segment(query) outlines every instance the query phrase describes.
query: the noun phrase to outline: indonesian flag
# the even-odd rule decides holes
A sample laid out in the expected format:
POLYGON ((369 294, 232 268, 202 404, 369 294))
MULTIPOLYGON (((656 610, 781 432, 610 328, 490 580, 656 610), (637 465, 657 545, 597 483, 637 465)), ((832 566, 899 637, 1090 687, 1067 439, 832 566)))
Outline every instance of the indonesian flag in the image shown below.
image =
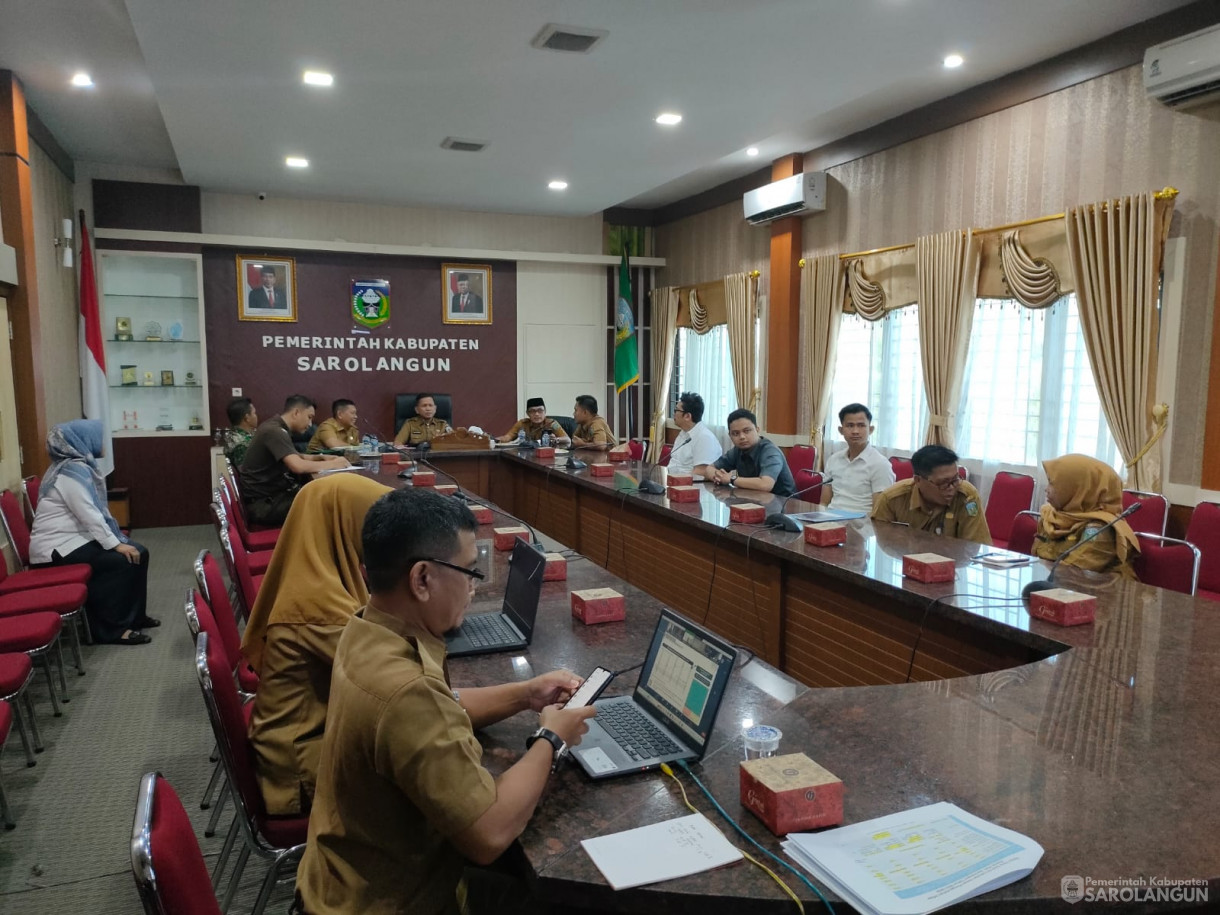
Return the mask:
POLYGON ((91 246, 82 209, 80 215, 79 350, 83 413, 85 418, 100 420, 103 426, 103 455, 97 460, 98 468, 104 477, 114 470, 108 388, 99 309, 91 246))

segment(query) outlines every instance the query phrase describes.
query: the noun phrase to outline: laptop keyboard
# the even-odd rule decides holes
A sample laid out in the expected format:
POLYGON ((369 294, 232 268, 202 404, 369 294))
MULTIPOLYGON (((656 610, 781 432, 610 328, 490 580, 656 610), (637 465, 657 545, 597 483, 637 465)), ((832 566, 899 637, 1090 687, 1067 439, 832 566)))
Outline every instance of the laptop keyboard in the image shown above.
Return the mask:
POLYGON ((598 705, 597 721, 633 760, 647 759, 679 752, 683 749, 639 712, 634 705, 626 703, 614 703, 598 705))
POLYGON ((486 613, 467 617, 462 623, 462 632, 471 642, 476 647, 489 647, 510 642, 518 642, 520 638, 498 613, 486 613))

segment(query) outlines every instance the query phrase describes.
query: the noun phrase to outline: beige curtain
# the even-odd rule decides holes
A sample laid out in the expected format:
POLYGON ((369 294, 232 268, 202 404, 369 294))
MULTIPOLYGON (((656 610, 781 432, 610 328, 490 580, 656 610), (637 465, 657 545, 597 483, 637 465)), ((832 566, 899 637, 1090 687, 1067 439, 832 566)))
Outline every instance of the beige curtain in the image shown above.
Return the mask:
POLYGON ((1158 327, 1158 286, 1162 255, 1174 204, 1173 195, 1149 193, 1071 208, 1065 214, 1069 258, 1073 271, 1084 338, 1092 371, 1109 426, 1128 468, 1129 487, 1156 492, 1161 486, 1162 464, 1158 427, 1164 423, 1154 412, 1158 327))
POLYGON ((679 300, 678 291, 676 287, 660 287, 652 291, 652 318, 651 339, 653 411, 651 440, 648 460, 654 462, 659 459, 664 440, 671 376, 673 372, 677 316, 679 300))
POLYGON ((798 392, 798 410, 809 424, 811 443, 817 446, 819 461, 823 459, 822 431, 828 411, 846 288, 844 264, 836 254, 806 259, 801 278, 801 361, 806 381, 798 392))
POLYGON ((755 385, 755 352, 756 282, 747 272, 724 276, 724 283, 730 356, 738 405, 757 413, 760 391, 755 385))
POLYGON ((921 351, 925 392, 930 414, 925 443, 954 446, 954 421, 968 349, 977 289, 979 262, 978 244, 971 231, 954 231, 919 237, 916 242, 916 262, 919 292, 918 309, 921 351))
POLYGON ((850 260, 847 272, 848 283, 851 293, 851 298, 856 314, 869 321, 877 321, 886 315, 886 297, 884 289, 881 284, 872 282, 865 276, 863 264, 860 259, 850 260))
POLYGON ((1000 248, 1000 257, 1004 281, 1012 296, 1024 306, 1037 309, 1044 308, 1056 302, 1061 296, 1059 277, 1054 265, 1046 258, 1032 256, 1022 244, 1019 231, 1015 230, 1004 233, 1000 248))

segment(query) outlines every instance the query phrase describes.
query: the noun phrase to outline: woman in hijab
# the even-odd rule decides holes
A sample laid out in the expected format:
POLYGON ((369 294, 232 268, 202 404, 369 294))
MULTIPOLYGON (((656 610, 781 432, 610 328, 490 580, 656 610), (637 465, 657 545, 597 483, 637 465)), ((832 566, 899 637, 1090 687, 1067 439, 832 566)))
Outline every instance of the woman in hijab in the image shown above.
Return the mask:
POLYGON ((88 585, 86 611, 92 636, 97 642, 128 645, 145 644, 152 640, 140 630, 161 625, 147 614, 148 549, 124 536, 108 509, 105 482, 95 460, 103 454, 103 424, 96 420, 76 420, 54 426, 48 435, 47 446, 52 463, 41 482, 29 548, 31 565, 89 564, 93 570, 88 585))
POLYGON ((1083 540, 1090 541, 1063 559, 1064 564, 1092 571, 1117 572, 1125 578, 1134 579, 1133 560, 1139 551, 1138 540, 1125 520, 1099 534, 1098 529, 1110 522, 1122 511, 1121 481, 1115 471, 1100 460, 1080 454, 1070 454, 1042 462, 1048 478, 1045 504, 1041 507, 1039 524, 1033 552, 1038 557, 1051 560, 1083 540))
POLYGON ((244 632, 242 654, 260 676, 249 732, 255 753, 256 771, 268 812, 273 815, 303 815, 310 811, 328 703, 332 664, 339 638, 350 617, 369 600, 363 575, 362 528, 365 515, 376 500, 391 490, 365 477, 352 474, 337 474, 317 479, 304 486, 292 504, 244 632))

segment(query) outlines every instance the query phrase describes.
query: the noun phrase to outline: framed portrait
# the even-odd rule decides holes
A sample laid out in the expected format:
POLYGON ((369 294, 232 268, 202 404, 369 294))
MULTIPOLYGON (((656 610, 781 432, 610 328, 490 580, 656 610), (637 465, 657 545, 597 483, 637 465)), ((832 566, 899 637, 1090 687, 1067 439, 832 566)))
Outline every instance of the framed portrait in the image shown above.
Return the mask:
POLYGON ((492 324, 492 272, 491 265, 442 263, 442 312, 444 324, 492 324))
POLYGON ((236 255, 239 321, 272 321, 297 322, 297 305, 295 291, 295 260, 288 258, 236 255))

